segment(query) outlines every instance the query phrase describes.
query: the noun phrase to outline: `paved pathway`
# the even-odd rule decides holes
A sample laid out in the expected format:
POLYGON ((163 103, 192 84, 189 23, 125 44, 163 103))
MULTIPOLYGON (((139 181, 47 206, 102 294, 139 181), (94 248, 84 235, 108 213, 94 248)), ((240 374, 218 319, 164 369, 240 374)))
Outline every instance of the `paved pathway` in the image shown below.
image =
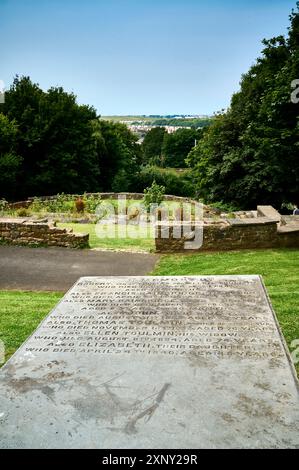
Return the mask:
POLYGON ((158 259, 158 255, 151 254, 116 252, 84 250, 76 250, 61 248, 34 248, 22 247, 0 246, 0 289, 40 290, 51 291, 65 291, 72 286, 77 279, 82 276, 104 275, 109 276, 121 276, 146 275, 153 269, 158 259))

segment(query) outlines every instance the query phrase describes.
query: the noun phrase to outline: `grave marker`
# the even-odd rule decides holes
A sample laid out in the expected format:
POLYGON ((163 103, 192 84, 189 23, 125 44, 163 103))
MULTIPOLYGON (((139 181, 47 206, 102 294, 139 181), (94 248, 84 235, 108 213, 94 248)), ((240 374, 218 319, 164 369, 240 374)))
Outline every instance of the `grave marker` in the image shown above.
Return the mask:
POLYGON ((213 276, 209 277, 88 277, 80 279, 0 372, 0 447, 5 448, 237 448, 256 448, 299 447, 299 408, 298 385, 289 355, 261 280, 258 276, 213 276))

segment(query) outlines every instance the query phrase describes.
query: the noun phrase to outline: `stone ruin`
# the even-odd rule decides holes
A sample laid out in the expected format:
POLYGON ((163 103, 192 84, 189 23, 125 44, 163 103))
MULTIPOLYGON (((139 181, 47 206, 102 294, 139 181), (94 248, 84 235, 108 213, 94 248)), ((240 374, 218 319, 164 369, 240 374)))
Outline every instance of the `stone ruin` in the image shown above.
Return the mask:
POLYGON ((198 248, 194 242, 194 250, 199 251, 214 251, 267 248, 299 248, 299 216, 283 216, 271 206, 258 206, 256 211, 242 212, 236 212, 229 214, 220 214, 216 217, 214 212, 210 213, 204 206, 204 216, 202 221, 192 223, 186 223, 182 221, 174 221, 170 222, 160 221, 157 223, 155 243, 157 252, 179 252, 190 251, 190 245, 195 238, 196 230, 202 230, 202 245, 198 248))

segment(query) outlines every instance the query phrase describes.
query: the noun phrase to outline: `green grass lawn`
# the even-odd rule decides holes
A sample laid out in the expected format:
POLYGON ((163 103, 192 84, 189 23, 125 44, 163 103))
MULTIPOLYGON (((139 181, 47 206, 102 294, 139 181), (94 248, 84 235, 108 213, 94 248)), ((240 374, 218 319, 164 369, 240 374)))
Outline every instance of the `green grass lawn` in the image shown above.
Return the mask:
POLYGON ((154 238, 149 236, 150 235, 145 227, 137 227, 136 230, 132 228, 134 238, 131 238, 126 231, 126 226, 116 225, 106 225, 101 226, 101 236, 99 237, 96 232, 96 224, 60 223, 56 226, 64 228, 69 228, 73 229, 74 233, 89 233, 89 240, 90 248, 99 248, 117 250, 140 251, 145 251, 149 252, 154 250, 155 246, 154 238))
MULTIPOLYGON (((299 250, 287 249, 283 250, 267 250, 213 253, 208 253, 184 255, 168 255, 162 256, 152 275, 234 275, 257 274, 262 275, 276 313, 281 327, 289 347, 294 340, 299 339, 299 250)), ((299 363, 296 368, 299 375, 299 363)))
MULTIPOLYGON (((263 250, 259 251, 246 251, 238 252, 184 255, 168 255, 162 256, 152 275, 210 275, 233 274, 258 274, 262 275, 286 340, 290 348, 292 341, 299 339, 299 250, 263 250)), ((0 339, 5 342, 6 352, 6 359, 20 346, 38 325, 43 318, 57 303, 62 296, 62 293, 0 291, 0 339)), ((299 375, 299 364, 296 369, 299 375)))
POLYGON ((48 292, 36 292, 14 291, 0 291, 0 340, 4 341, 5 349, 5 355, 6 361, 15 351, 28 337, 37 327, 41 321, 51 310, 58 302, 64 293, 48 292))

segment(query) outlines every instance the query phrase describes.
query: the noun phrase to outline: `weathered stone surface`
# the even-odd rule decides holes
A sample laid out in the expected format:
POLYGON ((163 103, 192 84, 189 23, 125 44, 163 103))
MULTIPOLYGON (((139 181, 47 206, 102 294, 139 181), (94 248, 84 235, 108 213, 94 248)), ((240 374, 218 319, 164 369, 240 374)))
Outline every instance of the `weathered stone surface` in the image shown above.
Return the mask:
MULTIPOLYGON (((270 248, 291 247, 295 248, 299 246, 299 225, 293 220, 295 216, 288 218, 288 224, 278 228, 276 220, 263 217, 244 219, 228 219, 212 223, 206 219, 203 222, 203 243, 200 248, 196 248, 196 243, 193 248, 199 251, 220 251, 240 249, 270 248)), ((178 237, 178 229, 177 224, 171 223, 159 222, 157 226, 155 242, 157 252, 180 252, 185 251, 185 237, 178 237)), ((182 222, 181 227, 182 234, 187 232, 184 226, 182 222)), ((196 227, 196 223, 192 227, 193 231, 196 227)))
POLYGON ((269 206, 257 206, 257 216, 260 217, 266 217, 272 219, 278 223, 280 223, 281 219, 281 215, 276 209, 271 206, 267 205, 269 206))
POLYGON ((0 242, 4 242, 8 244, 18 245, 31 245, 60 246, 72 248, 83 248, 88 246, 89 242, 89 234, 76 234, 71 230, 57 227, 50 223, 38 221, 38 222, 29 221, 25 219, 0 218, 0 242))
POLYGON ((0 374, 0 445, 4 448, 141 448, 279 448, 299 447, 299 408, 298 385, 287 350, 259 276, 216 276, 212 277, 99 277, 81 278, 28 340, 3 368, 0 374))
POLYGON ((267 225, 271 225, 276 222, 273 219, 266 217, 259 216, 261 217, 253 218, 235 218, 227 219, 228 223, 233 226, 251 226, 256 225, 254 226, 267 225))

